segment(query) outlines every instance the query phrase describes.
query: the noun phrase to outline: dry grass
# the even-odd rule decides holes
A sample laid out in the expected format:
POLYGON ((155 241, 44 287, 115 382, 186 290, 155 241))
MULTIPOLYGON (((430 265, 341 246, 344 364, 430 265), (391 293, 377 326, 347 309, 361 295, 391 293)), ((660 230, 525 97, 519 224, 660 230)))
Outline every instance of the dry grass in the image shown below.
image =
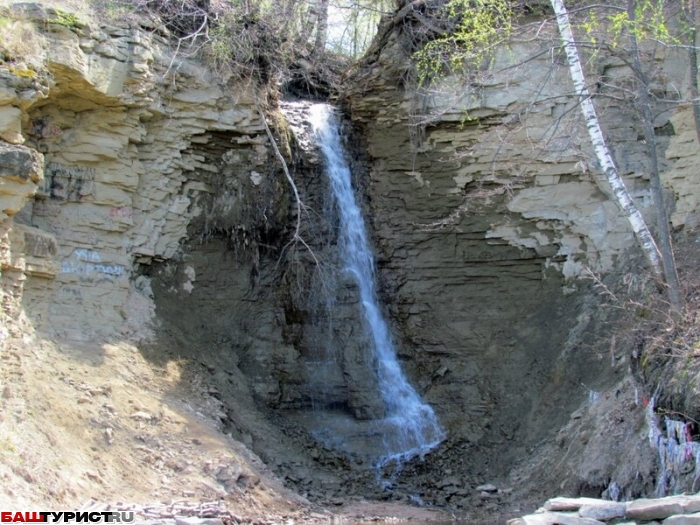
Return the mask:
POLYGON ((700 421, 700 242, 700 234, 688 232, 676 245, 675 253, 685 304, 683 312, 677 315, 672 313, 664 294, 659 293, 651 278, 638 270, 628 272, 613 289, 597 278, 596 284, 610 299, 610 305, 625 312, 621 323, 616 330, 616 343, 627 348, 631 354, 633 371, 646 386, 648 395, 655 397, 658 411, 673 414, 691 422, 700 421))
POLYGON ((12 13, 0 7, 0 61, 14 64, 16 68, 37 70, 42 65, 45 46, 45 39, 38 31, 34 24, 28 21, 12 18, 12 13))
POLYGON ((697 423, 700 419, 700 245, 694 240, 678 246, 676 252, 686 305, 685 309, 680 317, 669 315, 660 318, 657 328, 647 334, 643 353, 641 360, 642 371, 658 400, 657 404, 662 410, 682 416, 688 421, 695 422, 696 431, 700 431, 697 423))

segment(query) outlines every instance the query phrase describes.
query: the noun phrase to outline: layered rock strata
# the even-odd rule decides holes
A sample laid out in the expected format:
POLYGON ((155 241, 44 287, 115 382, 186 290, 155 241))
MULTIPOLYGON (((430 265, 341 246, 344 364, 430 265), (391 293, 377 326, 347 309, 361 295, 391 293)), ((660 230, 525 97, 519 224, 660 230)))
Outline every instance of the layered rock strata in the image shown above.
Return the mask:
MULTIPOLYGON (((256 191, 258 187, 251 180, 255 167, 264 166, 267 158, 258 111, 251 95, 244 86, 229 90, 213 80, 206 68, 171 54, 166 39, 148 28, 120 27, 101 29, 87 23, 69 27, 53 22, 56 12, 31 3, 23 15, 46 28, 45 72, 23 76, 12 69, 3 69, 3 123, 22 135, 2 135, 24 145, 3 147, 3 217, 17 214, 13 223, 4 221, 4 229, 24 233, 27 256, 50 259, 43 269, 29 271, 52 279, 40 285, 46 315, 36 317, 37 325, 55 336, 77 340, 131 334, 152 314, 139 298, 147 293, 147 285, 134 283, 139 264, 174 258, 191 220, 204 212, 195 202, 202 193, 212 192, 210 179, 219 172, 202 153, 208 146, 231 164, 246 166, 247 173, 240 173, 241 183, 256 191)), ((30 292, 24 300, 29 304, 35 299, 30 292)), ((236 207, 235 194, 227 206, 236 207)), ((20 255, 24 250, 20 246, 12 251, 20 255)), ((26 308, 31 317, 37 310, 26 308)))
MULTIPOLYGON (((516 43, 497 53, 488 69, 468 86, 450 77, 421 90, 411 85, 410 38, 403 30, 410 22, 386 23, 364 63, 354 72, 345 103, 368 156, 364 191, 375 232, 385 300, 401 334, 406 364, 447 426, 451 438, 475 451, 490 451, 459 458, 476 470, 505 470, 531 449, 521 446, 564 424, 577 404, 593 399, 620 379, 615 376, 628 368, 628 350, 606 344, 605 319, 595 294, 588 296, 582 276, 621 269, 637 248, 629 225, 613 202, 597 168, 564 65, 552 62, 543 49, 559 49, 555 33, 545 24, 538 35, 542 46, 516 43), (604 352, 612 354, 612 361, 600 359, 604 352)), ((669 197, 675 197, 673 224, 691 234, 699 213, 692 196, 697 188, 689 167, 696 164, 689 109, 659 105, 655 123, 663 178, 669 197)), ((633 197, 651 224, 655 219, 648 186, 645 148, 633 108, 622 101, 599 96, 599 110, 619 168, 633 197)), ((629 80, 629 72, 620 60, 601 58, 601 96, 609 86, 629 80)), ((669 51, 663 58, 663 73, 654 89, 671 94, 675 88, 669 78, 684 78, 680 58, 669 51)), ((581 486, 596 485, 616 468, 611 463, 594 473, 585 467, 581 460, 581 486)), ((625 278, 630 288, 643 287, 644 272, 630 271, 625 278)))

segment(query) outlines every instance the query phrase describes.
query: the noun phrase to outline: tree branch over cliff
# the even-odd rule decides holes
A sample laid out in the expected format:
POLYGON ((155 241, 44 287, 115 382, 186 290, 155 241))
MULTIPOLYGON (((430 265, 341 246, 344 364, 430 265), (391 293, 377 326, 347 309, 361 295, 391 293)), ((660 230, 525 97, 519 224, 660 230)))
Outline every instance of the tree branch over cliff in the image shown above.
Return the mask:
POLYGON ((257 102, 258 112, 276 157, 280 163, 286 178, 294 194, 296 210, 296 220, 294 234, 291 240, 285 246, 285 248, 297 242, 301 243, 310 253, 317 265, 320 265, 319 261, 313 251, 300 234, 302 211, 303 204, 296 184, 291 174, 286 161, 280 150, 276 140, 269 126, 265 115, 259 102, 257 102))
POLYGON ((107 10, 121 5, 126 17, 150 15, 160 29, 174 43, 173 64, 180 56, 188 57, 201 52, 223 76, 250 79, 264 85, 280 83, 284 81, 289 71, 300 58, 307 58, 323 53, 326 44, 327 16, 317 12, 316 5, 319 0, 285 0, 237 2, 202 0, 114 0, 107 5, 104 0, 92 0, 98 4, 105 3, 102 9, 108 17, 107 10), (298 30, 302 26, 309 29, 308 33, 298 30), (324 48, 315 53, 314 45, 324 48))

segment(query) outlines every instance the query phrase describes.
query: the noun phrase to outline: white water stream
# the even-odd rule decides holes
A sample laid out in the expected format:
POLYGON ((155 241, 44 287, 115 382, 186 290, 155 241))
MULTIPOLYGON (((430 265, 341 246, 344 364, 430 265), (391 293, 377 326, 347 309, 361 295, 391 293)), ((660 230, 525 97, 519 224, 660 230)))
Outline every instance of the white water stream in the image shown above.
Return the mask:
POLYGON ((366 328, 371 336, 379 384, 385 411, 384 418, 377 427, 381 430, 385 450, 380 455, 380 465, 395 461, 402 462, 416 456, 421 456, 439 444, 445 437, 432 408, 424 402, 407 380, 401 369, 387 324, 380 310, 375 290, 375 263, 369 244, 363 218, 357 204, 351 182, 351 173, 343 148, 337 119, 331 107, 323 103, 311 106, 309 115, 316 139, 323 156, 340 218, 339 246, 345 271, 349 273, 357 283, 366 328))

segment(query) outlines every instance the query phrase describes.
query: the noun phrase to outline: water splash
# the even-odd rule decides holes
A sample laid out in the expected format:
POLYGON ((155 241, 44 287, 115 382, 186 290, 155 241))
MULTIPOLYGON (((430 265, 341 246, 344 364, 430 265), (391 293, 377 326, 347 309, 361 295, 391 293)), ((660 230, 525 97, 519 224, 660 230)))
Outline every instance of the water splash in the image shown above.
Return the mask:
POLYGON ((416 456, 422 456, 441 442, 445 436, 431 407, 425 403, 403 375, 388 328, 379 307, 375 290, 374 258, 370 249, 364 222, 352 188, 350 168, 344 154, 338 122, 331 107, 323 104, 316 104, 310 107, 309 118, 325 162, 340 220, 339 244, 345 271, 349 273, 357 284, 366 327, 371 336, 377 367, 378 381, 385 410, 385 417, 376 424, 382 433, 384 449, 377 466, 383 466, 394 461, 400 463, 416 456))

